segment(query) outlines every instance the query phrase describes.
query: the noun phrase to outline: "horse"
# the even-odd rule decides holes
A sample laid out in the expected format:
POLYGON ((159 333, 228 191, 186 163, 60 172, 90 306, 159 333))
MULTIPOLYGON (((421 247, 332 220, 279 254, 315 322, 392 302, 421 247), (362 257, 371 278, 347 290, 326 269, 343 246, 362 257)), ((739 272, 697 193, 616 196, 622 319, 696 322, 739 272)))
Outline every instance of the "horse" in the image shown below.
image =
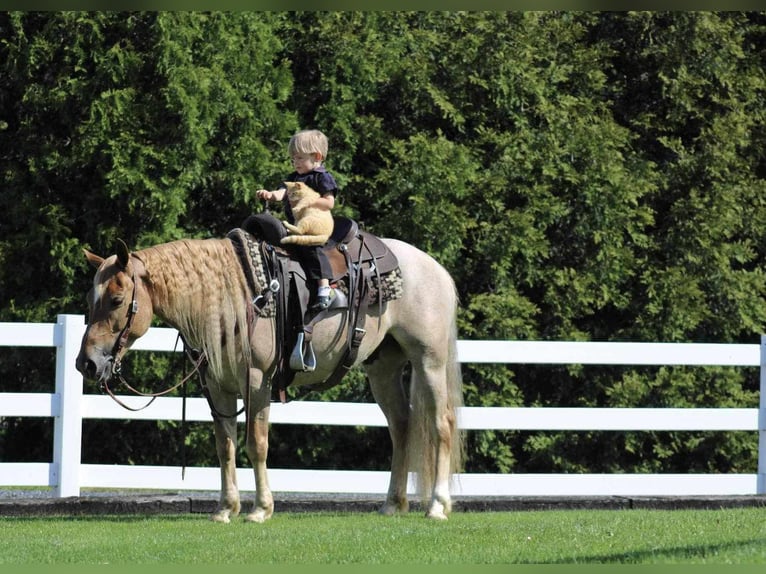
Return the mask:
MULTIPOLYGON (((87 261, 97 269, 87 296, 89 318, 75 366, 85 379, 100 382, 102 387, 115 377, 124 354, 137 339, 146 333, 155 316, 176 329, 191 347, 202 350, 207 359, 208 397, 212 407, 216 450, 221 470, 221 489, 217 507, 210 519, 226 524, 241 511, 241 501, 236 479, 237 420, 231 416, 216 416, 216 413, 233 413, 241 396, 245 414, 245 449, 255 475, 255 498, 252 511, 244 517, 247 522, 264 522, 274 514, 274 500, 267 476, 269 410, 272 397, 271 378, 278 360, 276 319, 264 316, 253 318, 252 302, 265 285, 252 283, 240 264, 231 238, 181 239, 132 251, 119 239, 114 254, 103 258, 83 248, 87 261)), ((457 426, 457 412, 462 403, 462 381, 456 346, 458 297, 452 277, 440 263, 416 247, 401 240, 380 238, 398 259, 403 288, 400 297, 365 309, 362 326, 365 332, 353 364, 362 366, 375 401, 385 415, 392 446, 389 486, 380 513, 387 516, 409 512, 407 485, 410 471, 415 473, 417 489, 427 518, 446 520, 452 508, 450 485, 463 460, 463 437, 457 426)), ((296 372, 291 384, 295 388, 324 382, 332 373, 343 356, 347 310, 333 310, 314 326, 312 342, 317 361, 313 371, 296 372)))

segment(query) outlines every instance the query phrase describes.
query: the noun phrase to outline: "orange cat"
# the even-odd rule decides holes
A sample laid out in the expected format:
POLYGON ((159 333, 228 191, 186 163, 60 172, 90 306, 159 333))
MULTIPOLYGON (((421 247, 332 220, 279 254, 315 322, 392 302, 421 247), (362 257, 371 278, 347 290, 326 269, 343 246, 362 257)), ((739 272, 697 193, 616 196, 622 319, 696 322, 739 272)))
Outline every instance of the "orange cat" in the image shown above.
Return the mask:
POLYGON ((290 234, 281 240, 281 244, 314 245, 324 245, 332 234, 334 223, 331 212, 310 206, 320 194, 302 182, 285 182, 287 196, 295 219, 295 225, 283 220, 283 224, 290 234))

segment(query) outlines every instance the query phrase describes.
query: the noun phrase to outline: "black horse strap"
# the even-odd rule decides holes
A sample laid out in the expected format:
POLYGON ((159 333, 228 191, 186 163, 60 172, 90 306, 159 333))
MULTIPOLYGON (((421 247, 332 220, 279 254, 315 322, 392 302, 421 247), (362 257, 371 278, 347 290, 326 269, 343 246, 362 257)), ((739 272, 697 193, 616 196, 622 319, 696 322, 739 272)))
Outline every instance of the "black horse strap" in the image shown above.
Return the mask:
MULTIPOLYGON (((367 312, 368 304, 369 284, 364 267, 361 262, 361 257, 357 257, 359 264, 353 264, 351 256, 346 247, 343 252, 348 264, 348 279, 349 303, 347 315, 347 342, 342 356, 335 369, 324 382, 311 386, 312 391, 322 391, 333 387, 340 383, 344 377, 355 364, 360 346, 366 332, 363 327, 367 312)), ((326 315, 327 309, 314 317, 304 330, 308 336, 308 341, 313 333, 313 326, 326 315)), ((365 247, 363 239, 359 244, 359 255, 365 247)))
POLYGON ((260 317, 275 317, 275 353, 274 368, 268 377, 272 381, 272 385, 279 393, 280 401, 286 402, 285 390, 296 374, 287 367, 284 357, 290 354, 286 350, 289 344, 288 338, 291 331, 289 312, 290 271, 288 269, 289 256, 280 254, 268 241, 259 240, 255 248, 251 231, 238 228, 229 232, 227 236, 231 241, 244 273, 252 298, 250 307, 253 312, 247 326, 252 332, 255 322, 260 317))

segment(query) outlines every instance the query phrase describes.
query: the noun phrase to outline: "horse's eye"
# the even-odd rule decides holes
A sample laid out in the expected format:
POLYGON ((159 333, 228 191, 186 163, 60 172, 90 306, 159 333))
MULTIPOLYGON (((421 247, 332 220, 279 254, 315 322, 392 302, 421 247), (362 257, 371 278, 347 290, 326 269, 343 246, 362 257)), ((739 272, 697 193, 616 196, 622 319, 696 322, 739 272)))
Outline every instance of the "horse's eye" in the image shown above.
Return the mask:
POLYGON ((119 296, 115 296, 111 298, 111 302, 114 307, 117 307, 123 304, 124 299, 120 294, 119 296))

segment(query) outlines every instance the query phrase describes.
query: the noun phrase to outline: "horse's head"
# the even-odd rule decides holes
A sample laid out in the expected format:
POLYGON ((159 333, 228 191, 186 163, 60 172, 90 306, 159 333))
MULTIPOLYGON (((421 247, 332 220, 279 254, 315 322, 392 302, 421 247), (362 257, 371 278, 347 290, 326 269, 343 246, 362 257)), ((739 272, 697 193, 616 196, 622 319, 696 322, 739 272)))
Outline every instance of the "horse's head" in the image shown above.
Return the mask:
POLYGON ((145 266, 136 255, 131 255, 124 242, 118 241, 117 254, 104 258, 85 250, 85 255, 89 262, 98 269, 92 287, 87 296, 89 311, 88 323, 76 362, 76 367, 86 378, 95 379, 103 384, 119 372, 121 358, 133 342, 147 331, 151 323, 153 312, 150 299, 141 278, 145 266))

